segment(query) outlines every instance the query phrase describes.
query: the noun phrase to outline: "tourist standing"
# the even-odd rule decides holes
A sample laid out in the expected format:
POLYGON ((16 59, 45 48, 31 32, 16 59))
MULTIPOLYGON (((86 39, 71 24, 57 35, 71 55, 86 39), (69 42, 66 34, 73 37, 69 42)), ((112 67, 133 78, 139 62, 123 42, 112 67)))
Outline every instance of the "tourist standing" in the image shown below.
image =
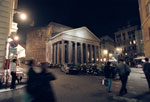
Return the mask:
POLYGON ((10 64, 10 70, 12 78, 11 83, 11 87, 9 88, 14 89, 15 89, 16 85, 15 84, 16 78, 17 80, 16 71, 17 71, 16 67, 17 63, 16 64, 17 60, 15 59, 14 58, 10 64))
POLYGON ((106 66, 104 67, 104 71, 105 77, 108 81, 108 85, 107 89, 109 93, 111 92, 112 80, 114 77, 115 76, 114 71, 114 67, 111 66, 111 62, 107 62, 106 66))

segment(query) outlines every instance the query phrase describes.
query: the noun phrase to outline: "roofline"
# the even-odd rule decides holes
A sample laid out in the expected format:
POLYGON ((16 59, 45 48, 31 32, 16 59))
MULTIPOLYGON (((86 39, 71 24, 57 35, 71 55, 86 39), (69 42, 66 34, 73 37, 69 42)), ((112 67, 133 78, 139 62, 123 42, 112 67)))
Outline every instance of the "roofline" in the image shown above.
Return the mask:
POLYGON ((85 29, 92 34, 93 36, 94 34, 94 36, 100 43, 100 39, 96 36, 95 37, 94 33, 91 32, 87 27, 83 26, 83 27, 73 29, 61 32, 49 39, 53 39, 58 36, 59 36, 64 33, 64 35, 66 31, 67 32, 79 29, 84 28, 85 29))

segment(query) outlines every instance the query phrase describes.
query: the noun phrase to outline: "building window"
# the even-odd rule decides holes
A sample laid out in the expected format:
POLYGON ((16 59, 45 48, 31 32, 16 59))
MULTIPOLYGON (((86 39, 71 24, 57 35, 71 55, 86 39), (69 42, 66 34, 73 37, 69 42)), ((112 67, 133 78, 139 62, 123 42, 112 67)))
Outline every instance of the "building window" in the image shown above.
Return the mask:
POLYGON ((116 36, 117 42, 120 42, 121 40, 121 35, 120 34, 116 36))
POLYGON ((127 39, 125 37, 125 33, 123 33, 123 40, 127 39))
POLYGON ((130 45, 132 45, 132 41, 130 41, 130 45))
POLYGON ((135 34, 133 34, 133 39, 135 39, 135 34))
POLYGON ((133 40, 133 44, 136 44, 136 42, 137 41, 133 40))

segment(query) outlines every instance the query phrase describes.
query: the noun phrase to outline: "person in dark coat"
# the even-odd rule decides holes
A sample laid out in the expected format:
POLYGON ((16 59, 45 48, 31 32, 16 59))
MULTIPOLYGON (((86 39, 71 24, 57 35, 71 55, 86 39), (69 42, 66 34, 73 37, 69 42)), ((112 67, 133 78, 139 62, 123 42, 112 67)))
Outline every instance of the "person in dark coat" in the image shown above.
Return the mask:
POLYGON ((47 64, 45 63, 41 63, 41 67, 42 69, 40 73, 35 72, 34 68, 35 64, 35 63, 32 59, 29 63, 30 69, 28 73, 27 87, 26 89, 28 93, 32 96, 31 102, 55 102, 55 97, 54 93, 50 84, 50 80, 51 81, 56 79, 54 75, 46 70, 47 64))
POLYGON ((120 78, 122 85, 121 90, 120 88, 119 96, 122 96, 126 94, 127 92, 127 88, 126 88, 128 77, 131 71, 127 64, 126 65, 123 59, 120 59, 120 63, 118 64, 117 68, 120 78))
POLYGON ((50 72, 47 72, 46 68, 47 70, 47 63, 43 62, 45 63, 41 63, 41 66, 42 70, 40 74, 39 73, 40 77, 40 82, 41 84, 40 87, 41 85, 40 90, 39 92, 40 92, 38 99, 38 102, 55 102, 56 101, 54 93, 52 87, 50 83, 50 81, 52 81, 56 79, 54 75, 50 72))
POLYGON ((146 61, 143 67, 143 70, 148 83, 149 89, 150 92, 150 66, 149 59, 147 58, 145 58, 145 62, 146 61))
POLYGON ((111 66, 111 62, 107 62, 106 66, 104 67, 104 71, 105 77, 106 77, 108 81, 108 85, 107 89, 109 93, 111 92, 112 80, 114 77, 114 67, 111 66))

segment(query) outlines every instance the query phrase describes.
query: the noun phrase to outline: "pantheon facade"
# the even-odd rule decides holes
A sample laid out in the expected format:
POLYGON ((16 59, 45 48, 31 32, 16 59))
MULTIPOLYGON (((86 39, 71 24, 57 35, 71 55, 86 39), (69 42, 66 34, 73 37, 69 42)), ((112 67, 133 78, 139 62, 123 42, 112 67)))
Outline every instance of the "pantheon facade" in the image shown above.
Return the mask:
POLYGON ((33 58, 40 62, 46 61, 47 62, 51 64, 65 64, 65 63, 70 64, 74 64, 93 63, 98 63, 100 59, 100 45, 99 47, 100 42, 99 38, 96 37, 87 27, 83 27, 74 29, 70 27, 65 26, 60 24, 54 23, 50 23, 47 27, 36 29, 35 30, 28 34, 27 39, 26 52, 27 58, 33 58), (41 29, 40 31, 38 30, 41 29), (32 43, 31 41, 32 38, 32 43), (41 54, 39 53, 42 52, 41 54), (40 47, 39 45, 40 43, 40 47))

